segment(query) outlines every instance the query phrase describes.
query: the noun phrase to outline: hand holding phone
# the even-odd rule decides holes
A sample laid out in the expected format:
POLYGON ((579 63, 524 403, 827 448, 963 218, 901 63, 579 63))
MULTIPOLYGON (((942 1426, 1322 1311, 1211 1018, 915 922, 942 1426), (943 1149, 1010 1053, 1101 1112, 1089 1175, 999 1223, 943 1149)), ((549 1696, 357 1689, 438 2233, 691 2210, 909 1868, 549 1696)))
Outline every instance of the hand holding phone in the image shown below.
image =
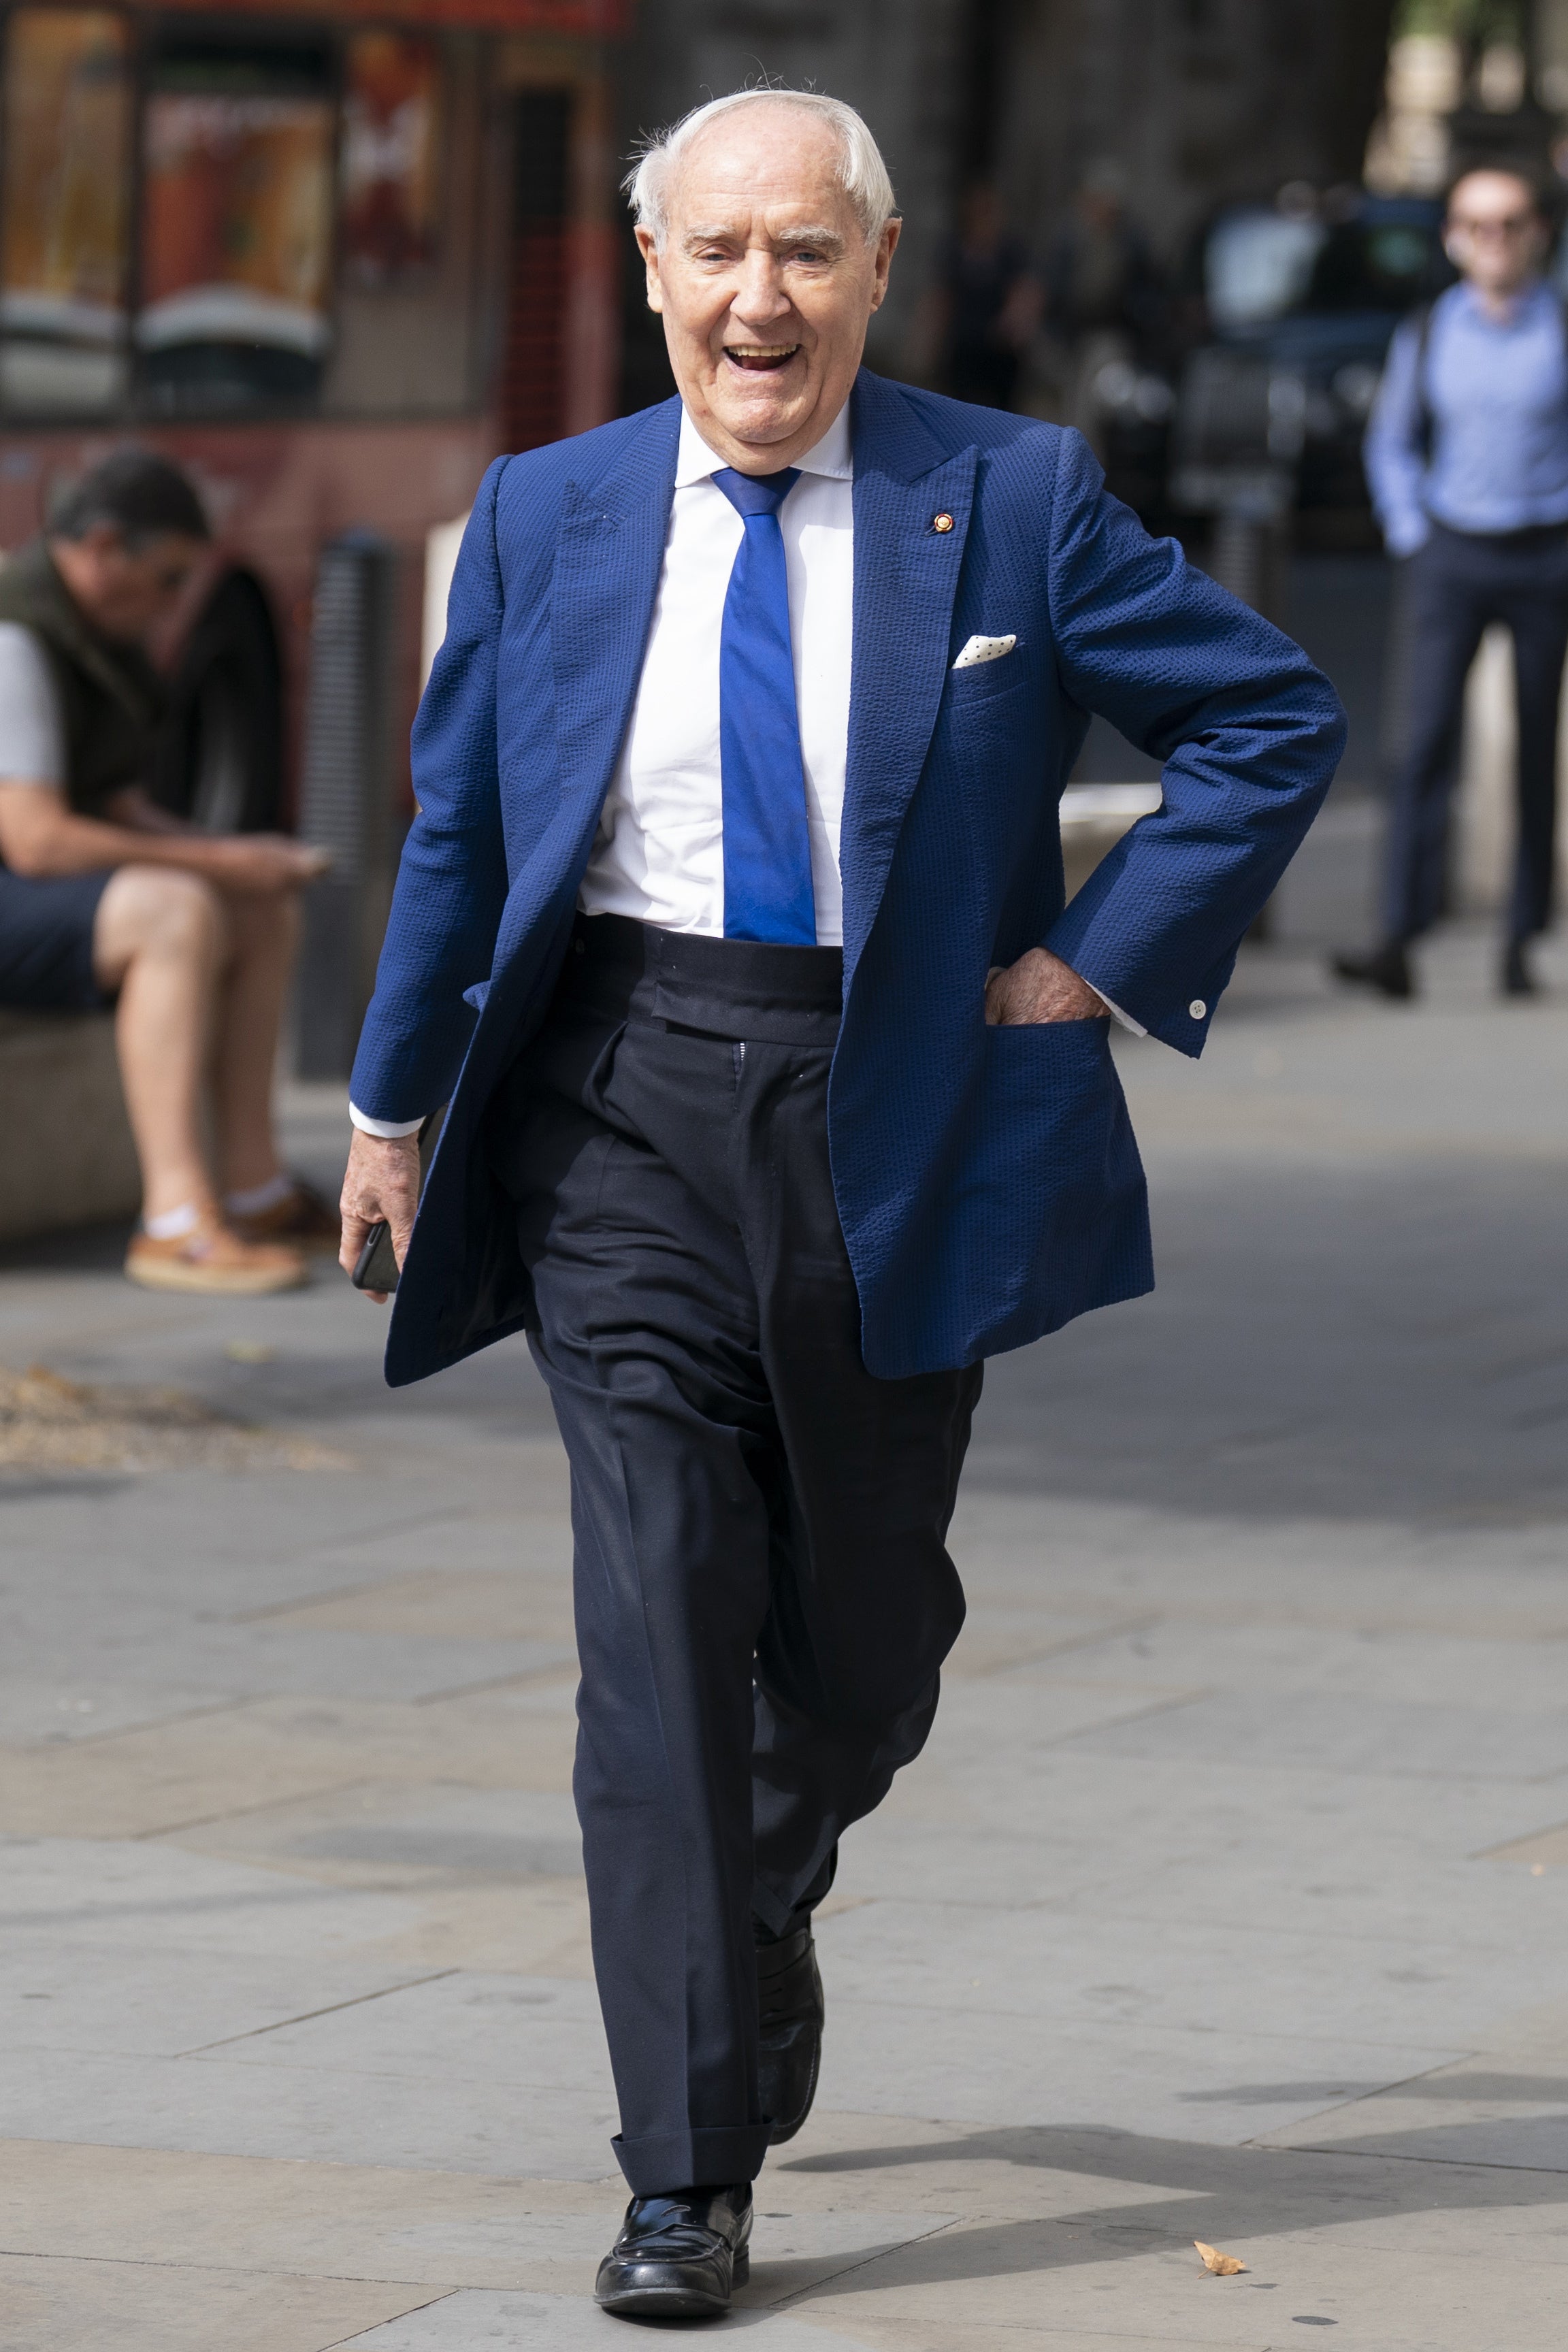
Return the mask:
MULTIPOLYGON (((353 1286, 373 1297, 383 1297, 395 1292, 401 1273, 388 1219, 377 1218, 363 1229, 363 1242, 349 1275, 353 1286)), ((355 1160, 368 1158, 373 1161, 384 1155, 357 1140, 345 1185, 344 1217, 351 1228, 363 1217, 368 1208, 385 1197, 389 1181, 397 1192, 406 1185, 407 1174, 398 1173, 393 1179, 373 1171, 367 1183, 361 1169, 360 1207, 355 1211, 355 1160)), ((437 1143, 445 1114, 444 1109, 426 1118, 418 1132, 418 1185, 421 1192, 437 1143)), ((395 1171, 400 1161, 406 1168, 401 1150, 388 1155, 395 1171)))

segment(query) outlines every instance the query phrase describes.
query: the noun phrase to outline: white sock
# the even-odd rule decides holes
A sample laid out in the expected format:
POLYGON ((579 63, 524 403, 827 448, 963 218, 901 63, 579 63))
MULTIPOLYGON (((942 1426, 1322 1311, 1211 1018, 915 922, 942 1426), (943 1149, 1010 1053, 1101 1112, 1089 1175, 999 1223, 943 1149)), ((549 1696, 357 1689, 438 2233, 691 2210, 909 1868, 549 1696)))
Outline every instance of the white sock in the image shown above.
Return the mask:
POLYGON ((201 1222, 197 1204, 189 1202, 180 1207, 155 1216, 142 1218, 143 1232, 151 1238, 159 1240, 181 1238, 197 1229, 201 1222))
POLYGON ((258 1214, 291 1197, 295 1189, 295 1180, 284 1171, 258 1186, 225 1194, 225 1206, 231 1214, 244 1216, 258 1214))

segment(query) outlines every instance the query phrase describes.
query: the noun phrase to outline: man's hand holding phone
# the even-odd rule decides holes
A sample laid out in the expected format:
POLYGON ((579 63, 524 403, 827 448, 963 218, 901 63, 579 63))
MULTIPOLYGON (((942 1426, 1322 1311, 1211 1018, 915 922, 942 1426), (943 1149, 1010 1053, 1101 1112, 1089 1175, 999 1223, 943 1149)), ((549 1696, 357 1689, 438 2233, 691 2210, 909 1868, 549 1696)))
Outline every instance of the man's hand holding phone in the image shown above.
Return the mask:
MULTIPOLYGON (((341 1198, 342 1230, 340 1263, 353 1277, 375 1226, 386 1225, 397 1269, 402 1270, 419 1199, 421 1178, 420 1138, 415 1134, 394 1139, 374 1137, 355 1129, 341 1198)), ((365 1287, 364 1295, 383 1304, 390 1294, 387 1289, 365 1287)))

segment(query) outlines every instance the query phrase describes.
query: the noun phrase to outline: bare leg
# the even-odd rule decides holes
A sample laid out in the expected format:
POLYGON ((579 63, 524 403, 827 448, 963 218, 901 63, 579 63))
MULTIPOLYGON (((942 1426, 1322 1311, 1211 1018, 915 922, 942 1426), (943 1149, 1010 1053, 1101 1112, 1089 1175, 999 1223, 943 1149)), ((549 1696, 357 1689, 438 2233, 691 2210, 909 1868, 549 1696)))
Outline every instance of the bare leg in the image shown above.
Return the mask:
POLYGON ((100 899, 94 927, 94 968, 101 986, 119 989, 116 1035, 121 1079, 142 1173, 144 1216, 156 1217, 189 1204, 214 1209, 213 1187, 201 1140, 201 1108, 216 999, 226 948, 226 912, 216 893, 200 878, 166 869, 131 866, 117 871, 100 899))
POLYGON ((228 899, 226 905, 230 955, 218 999, 213 1076, 220 1173, 225 1192, 243 1192, 267 1182, 279 1171, 272 1128, 272 1095, 278 1041, 299 929, 298 897, 289 893, 228 899))

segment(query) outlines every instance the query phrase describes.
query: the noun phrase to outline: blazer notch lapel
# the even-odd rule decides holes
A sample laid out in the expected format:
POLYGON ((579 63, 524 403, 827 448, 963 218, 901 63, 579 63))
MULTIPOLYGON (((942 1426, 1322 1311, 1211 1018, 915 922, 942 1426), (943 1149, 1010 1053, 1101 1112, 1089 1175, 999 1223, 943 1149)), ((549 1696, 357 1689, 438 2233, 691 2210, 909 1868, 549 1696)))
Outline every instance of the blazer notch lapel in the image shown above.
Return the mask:
POLYGON ((679 403, 671 402, 658 411, 611 474, 586 488, 570 481, 563 496, 552 584, 550 625, 559 772, 563 793, 587 792, 602 803, 635 698, 663 560, 679 439, 679 403))
MULTIPOLYGON (((953 611, 975 491, 978 447, 946 456, 916 421, 885 451, 880 415, 861 414, 856 434, 853 677, 841 846, 847 983, 876 917, 900 829, 927 755, 946 680, 953 611)), ((890 395, 879 384, 878 411, 890 395)))

